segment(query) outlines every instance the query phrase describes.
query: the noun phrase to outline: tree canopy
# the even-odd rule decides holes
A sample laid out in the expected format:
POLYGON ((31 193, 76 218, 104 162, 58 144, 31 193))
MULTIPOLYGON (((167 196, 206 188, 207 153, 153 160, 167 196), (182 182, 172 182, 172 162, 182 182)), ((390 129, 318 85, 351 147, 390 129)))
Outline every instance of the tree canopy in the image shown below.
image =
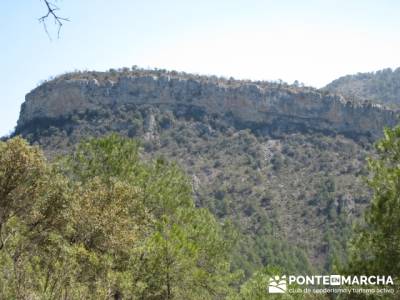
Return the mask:
MULTIPOLYGON (((391 276, 396 281, 400 276, 400 163, 400 126, 393 129, 386 128, 384 131, 384 137, 376 145, 377 157, 369 159, 368 164, 370 175, 368 178, 368 183, 373 192, 373 195, 370 207, 365 212, 365 216, 361 223, 357 224, 351 242, 350 248, 349 263, 343 270, 349 274, 360 275, 380 275, 391 276)), ((388 295, 388 299, 392 299, 392 295, 388 295)), ((356 297, 354 294, 352 299, 356 297)))
POLYGON ((227 297, 238 275, 231 272, 229 254, 230 244, 229 231, 222 225, 205 209, 196 208, 193 202, 191 187, 184 173, 175 165, 161 158, 147 162, 140 159, 138 143, 118 136, 112 135, 104 138, 88 140, 80 144, 73 153, 52 163, 47 162, 40 149, 30 146, 19 137, 0 143, 1 242, 0 257, 0 296, 5 299, 216 299, 227 297))

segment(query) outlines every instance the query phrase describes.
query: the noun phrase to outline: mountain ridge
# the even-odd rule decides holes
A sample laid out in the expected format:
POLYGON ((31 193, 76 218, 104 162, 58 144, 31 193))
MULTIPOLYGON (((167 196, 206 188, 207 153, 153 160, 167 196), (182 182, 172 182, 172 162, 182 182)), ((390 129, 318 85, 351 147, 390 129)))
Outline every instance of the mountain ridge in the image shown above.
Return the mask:
POLYGON ((396 111, 377 104, 367 104, 360 102, 351 102, 342 96, 325 92, 310 88, 304 88, 275 83, 228 80, 223 80, 213 77, 198 76, 184 73, 162 71, 136 70, 134 71, 117 71, 108 77, 99 72, 73 73, 67 74, 48 82, 33 90, 26 96, 17 125, 16 132, 20 132, 28 123, 38 119, 53 119, 92 110, 101 105, 141 104, 162 105, 187 105, 200 109, 202 113, 212 114, 217 113, 225 117, 230 114, 240 123, 250 123, 261 130, 266 130, 270 127, 287 127, 287 124, 302 127, 306 130, 332 131, 349 135, 378 136, 385 125, 392 126, 397 122, 396 111))
POLYGON ((398 108, 400 104, 400 68, 393 70, 390 68, 386 68, 375 72, 359 73, 352 75, 343 76, 331 82, 322 89, 326 91, 341 94, 350 99, 357 99, 362 101, 366 101, 388 105, 394 108, 398 108))
POLYGON ((289 272, 297 272, 315 269, 329 272, 334 261, 345 261, 347 244, 353 222, 361 216, 370 199, 370 193, 364 182, 366 157, 374 154, 372 144, 381 134, 383 126, 393 126, 397 121, 397 111, 381 105, 348 100, 342 96, 308 87, 302 87, 281 83, 241 81, 159 70, 121 69, 108 72, 78 72, 62 75, 38 87, 27 95, 14 135, 21 135, 31 143, 40 145, 49 158, 72 150, 81 139, 115 133, 141 140, 143 159, 163 156, 178 163, 192 180, 196 205, 207 208, 219 218, 232 220, 239 233, 238 244, 234 250, 236 258, 234 267, 242 269, 249 275, 261 266, 272 265, 280 266, 289 272))

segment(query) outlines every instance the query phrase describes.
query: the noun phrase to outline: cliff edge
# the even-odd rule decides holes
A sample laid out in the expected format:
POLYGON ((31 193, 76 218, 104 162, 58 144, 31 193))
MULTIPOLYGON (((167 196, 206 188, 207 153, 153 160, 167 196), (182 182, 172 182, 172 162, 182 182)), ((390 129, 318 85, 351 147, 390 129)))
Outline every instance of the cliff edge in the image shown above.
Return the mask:
POLYGON ((66 74, 43 84, 26 95, 26 99, 22 106, 16 130, 18 134, 39 120, 52 121, 79 113, 89 112, 101 106, 116 106, 125 104, 140 105, 153 105, 174 110, 178 107, 185 107, 202 113, 230 119, 239 127, 248 127, 263 132, 295 130, 310 130, 334 132, 352 136, 362 135, 375 138, 380 135, 384 126, 394 126, 397 122, 397 112, 377 104, 348 101, 342 96, 311 88, 291 86, 279 83, 243 81, 202 76, 174 72, 141 70, 109 72, 84 72, 66 74))

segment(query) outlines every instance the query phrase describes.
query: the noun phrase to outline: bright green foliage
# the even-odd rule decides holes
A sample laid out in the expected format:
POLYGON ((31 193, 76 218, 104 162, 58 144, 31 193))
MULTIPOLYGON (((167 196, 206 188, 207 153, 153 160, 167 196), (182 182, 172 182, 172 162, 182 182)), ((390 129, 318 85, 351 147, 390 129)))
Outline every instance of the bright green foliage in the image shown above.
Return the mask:
POLYGON ((142 287, 144 298, 176 299, 222 299, 229 291, 229 283, 234 279, 234 275, 230 273, 228 259, 226 255, 228 243, 223 240, 221 230, 215 220, 210 213, 202 209, 183 209, 179 208, 174 216, 163 215, 157 223, 157 229, 149 239, 146 244, 139 264, 135 266, 139 275, 138 286, 142 287))
POLYGON ((369 184, 374 192, 372 203, 370 208, 366 211, 365 218, 365 224, 354 241, 354 247, 351 268, 367 274, 384 274, 396 276, 400 276, 400 204, 399 200, 400 194, 400 127, 393 129, 386 129, 384 137, 376 146, 380 158, 369 160, 369 166, 372 176, 369 180, 369 184))
POLYGON ((138 143, 113 135, 105 138, 89 140, 79 145, 74 153, 59 160, 54 164, 47 163, 39 150, 29 146, 19 137, 0 144, 0 182, 1 202, 0 299, 222 299, 231 293, 232 286, 240 274, 231 274, 229 251, 232 239, 228 238, 225 230, 207 210, 195 208, 192 198, 192 189, 183 172, 176 166, 161 159, 151 162, 141 162, 138 143))
POLYGON ((61 164, 64 169, 68 171, 68 175, 75 180, 85 182, 99 176, 103 181, 107 182, 115 178, 122 180, 129 181, 134 178, 143 171, 144 166, 140 161, 138 150, 140 146, 133 140, 122 138, 117 135, 111 135, 106 138, 87 140, 79 144, 73 154, 67 156, 61 164))
POLYGON ((369 160, 369 168, 371 175, 368 181, 374 193, 371 205, 365 214, 365 222, 359 225, 353 238, 349 265, 346 271, 351 274, 376 275, 391 275, 394 279, 400 277, 400 168, 400 126, 393 129, 385 129, 385 134, 383 139, 376 144, 377 151, 379 156, 378 158, 369 160))

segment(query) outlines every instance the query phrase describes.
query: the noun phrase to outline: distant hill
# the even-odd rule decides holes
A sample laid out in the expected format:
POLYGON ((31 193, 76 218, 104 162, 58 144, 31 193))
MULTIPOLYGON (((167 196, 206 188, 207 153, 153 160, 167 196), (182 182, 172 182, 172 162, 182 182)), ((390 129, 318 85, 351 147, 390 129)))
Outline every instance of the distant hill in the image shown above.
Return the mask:
POLYGON ((341 94, 348 98, 356 98, 369 101, 376 103, 391 105, 395 107, 400 105, 400 68, 393 70, 389 68, 378 71, 367 73, 360 73, 353 75, 349 75, 341 77, 331 82, 323 89, 335 93, 341 94))
POLYGON ((197 205, 207 207, 219 218, 232 220, 239 233, 235 264, 249 274, 263 265, 278 265, 288 271, 307 273, 307 269, 330 270, 334 259, 345 259, 344 248, 351 231, 352 222, 361 215, 369 200, 369 192, 363 181, 365 158, 372 153, 372 142, 380 136, 383 125, 393 126, 397 123, 396 111, 374 105, 350 100, 343 96, 306 87, 293 86, 281 83, 242 81, 159 70, 124 69, 105 72, 80 72, 65 74, 41 85, 26 96, 15 133, 41 145, 49 157, 71 150, 78 141, 89 136, 101 136, 113 131, 142 141, 144 157, 162 155, 178 162, 192 179, 197 205))

